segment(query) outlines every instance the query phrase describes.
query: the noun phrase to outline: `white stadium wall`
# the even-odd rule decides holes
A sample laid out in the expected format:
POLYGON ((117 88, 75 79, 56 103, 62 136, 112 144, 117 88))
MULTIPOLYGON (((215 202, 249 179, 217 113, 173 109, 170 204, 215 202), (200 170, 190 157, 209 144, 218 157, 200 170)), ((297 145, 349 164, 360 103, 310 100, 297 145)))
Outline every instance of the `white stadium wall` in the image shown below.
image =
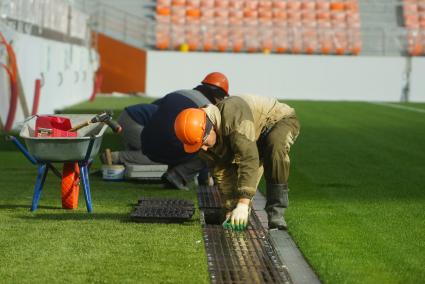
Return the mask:
POLYGON ((413 101, 420 102, 425 102, 425 58, 423 57, 417 57, 412 59, 412 72, 410 76, 410 93, 409 100, 415 102, 413 101))
MULTIPOLYGON (((400 101, 402 97, 402 91, 406 83, 406 57, 339 56, 283 55, 213 53, 190 53, 155 51, 147 51, 146 95, 159 97, 171 91, 184 88, 191 88, 202 80, 203 76, 212 71, 221 71, 228 76, 230 83, 230 94, 237 94, 250 93, 266 96, 271 96, 283 99, 318 100, 375 101, 400 101)), ((419 78, 424 78, 425 61, 413 59, 411 79, 411 98, 417 101, 425 101, 425 80, 419 78)))
MULTIPOLYGON (((60 42, 11 31, 4 33, 8 41, 12 41, 12 45, 16 54, 18 63, 18 69, 29 111, 31 112, 34 98, 35 80, 44 77, 44 83, 41 89, 38 112, 40 114, 51 114, 56 110, 89 99, 93 88, 93 77, 98 67, 98 60, 96 52, 83 46, 60 42)), ((9 109, 10 94, 7 74, 4 69, 0 69, 0 114, 3 124, 6 120, 9 109)), ((24 115, 19 102, 13 126, 16 126, 24 120, 24 115)), ((2 62, 8 59, 3 51, 2 62)))

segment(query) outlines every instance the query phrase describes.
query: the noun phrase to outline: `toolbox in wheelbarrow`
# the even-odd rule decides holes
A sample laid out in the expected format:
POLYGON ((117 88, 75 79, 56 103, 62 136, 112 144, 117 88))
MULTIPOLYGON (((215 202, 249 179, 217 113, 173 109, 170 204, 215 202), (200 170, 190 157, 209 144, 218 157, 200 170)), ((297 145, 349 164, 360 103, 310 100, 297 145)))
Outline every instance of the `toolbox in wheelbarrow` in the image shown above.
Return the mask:
MULTIPOLYGON (((32 163, 38 165, 38 174, 31 209, 34 212, 37 208, 45 179, 50 168, 62 181, 62 208, 73 209, 78 206, 78 195, 80 180, 84 190, 84 195, 88 212, 92 212, 92 206, 88 172, 88 166, 91 161, 97 154, 100 148, 103 134, 108 126, 102 122, 90 123, 77 131, 77 136, 73 137, 47 137, 41 136, 36 137, 36 125, 37 115, 26 120, 24 125, 20 132, 20 136, 24 141, 27 149, 14 137, 9 137, 14 143, 32 163), (61 175, 51 163, 64 163, 63 172, 61 175)), ((78 125, 85 121, 90 121, 96 114, 69 114, 67 115, 60 115, 61 118, 69 119, 72 125, 78 125)))

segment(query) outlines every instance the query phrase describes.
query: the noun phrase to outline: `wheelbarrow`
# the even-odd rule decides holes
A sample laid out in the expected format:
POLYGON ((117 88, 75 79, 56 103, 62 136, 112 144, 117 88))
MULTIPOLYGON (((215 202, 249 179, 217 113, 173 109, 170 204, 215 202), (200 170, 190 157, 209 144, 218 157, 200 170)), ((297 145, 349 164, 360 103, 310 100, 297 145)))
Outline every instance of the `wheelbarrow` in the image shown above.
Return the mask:
MULTIPOLYGON (((36 115, 34 117, 27 119, 23 127, 20 132, 20 136, 26 144, 26 149, 19 141, 16 137, 10 136, 8 137, 26 157, 30 162, 38 166, 38 172, 32 202, 31 211, 36 211, 41 195, 43 186, 49 169, 53 171, 58 177, 62 179, 62 206, 65 208, 75 208, 75 202, 78 206, 78 193, 80 178, 84 191, 84 195, 88 212, 92 212, 92 204, 88 171, 89 164, 99 151, 103 136, 108 126, 104 122, 87 123, 77 131, 77 137, 35 137, 36 121, 36 115), (62 176, 52 163, 64 163, 62 176), (71 194, 77 192, 76 196, 71 194), (74 204, 65 204, 69 202, 74 204)), ((80 125, 91 120, 97 114, 67 114, 60 117, 69 118, 72 125, 80 125)))

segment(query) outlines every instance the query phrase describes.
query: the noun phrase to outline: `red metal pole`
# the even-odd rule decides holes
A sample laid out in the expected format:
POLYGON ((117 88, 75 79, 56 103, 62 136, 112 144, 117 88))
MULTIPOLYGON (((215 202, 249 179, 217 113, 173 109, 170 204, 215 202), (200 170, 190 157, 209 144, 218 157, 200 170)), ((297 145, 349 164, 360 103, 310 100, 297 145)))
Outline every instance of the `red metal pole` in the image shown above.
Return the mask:
POLYGON ((41 85, 41 81, 40 79, 36 79, 35 82, 34 98, 33 102, 32 111, 31 115, 36 115, 38 111, 40 96, 41 85))
POLYGON ((8 114, 4 128, 5 132, 9 132, 13 126, 13 122, 15 117, 18 99, 17 81, 16 80, 13 75, 12 70, 5 65, 3 63, 2 67, 3 66, 7 72, 9 76, 10 88, 10 95, 11 93, 10 101, 9 110, 8 114))
POLYGON ((90 102, 94 101, 97 94, 100 90, 103 81, 103 77, 100 73, 96 73, 93 86, 93 91, 91 96, 89 100, 90 102))
POLYGON ((8 116, 4 127, 6 132, 10 131, 12 127, 16 112, 17 105, 19 94, 17 77, 18 75, 16 56, 12 47, 7 41, 0 31, 0 39, 1 43, 5 45, 9 58, 9 62, 8 66, 3 64, 3 66, 6 70, 9 76, 10 80, 10 86, 11 96, 8 116))

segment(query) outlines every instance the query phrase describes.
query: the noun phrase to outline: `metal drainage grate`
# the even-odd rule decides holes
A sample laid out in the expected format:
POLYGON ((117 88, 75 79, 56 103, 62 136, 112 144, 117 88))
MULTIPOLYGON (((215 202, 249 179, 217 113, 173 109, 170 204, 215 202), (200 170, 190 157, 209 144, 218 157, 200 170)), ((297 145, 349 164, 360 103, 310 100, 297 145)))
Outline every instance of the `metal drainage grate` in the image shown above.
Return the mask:
POLYGON ((138 205, 136 206, 134 212, 130 216, 134 221, 143 222, 182 222, 190 219, 193 215, 195 210, 193 202, 189 200, 173 199, 142 198, 138 201, 138 205))
MULTIPOLYGON (((268 234, 263 228, 260 221, 253 210, 251 213, 248 229, 242 232, 235 232, 225 229, 220 225, 204 224, 203 230, 208 262, 210 277, 212 283, 291 283, 290 277, 286 268, 281 262, 268 234)), ((210 198, 217 195, 212 191, 218 191, 214 188, 203 188, 199 191, 200 205, 208 206, 212 205, 216 206, 216 199, 210 198), (206 194, 206 196, 200 196, 202 194, 206 194), (202 199, 206 203, 201 203, 202 199)))
POLYGON ((198 196, 199 208, 201 211, 201 217, 203 222, 207 224, 214 224, 218 225, 222 223, 225 218, 221 203, 221 199, 219 191, 215 187, 201 186, 198 189, 198 196))

